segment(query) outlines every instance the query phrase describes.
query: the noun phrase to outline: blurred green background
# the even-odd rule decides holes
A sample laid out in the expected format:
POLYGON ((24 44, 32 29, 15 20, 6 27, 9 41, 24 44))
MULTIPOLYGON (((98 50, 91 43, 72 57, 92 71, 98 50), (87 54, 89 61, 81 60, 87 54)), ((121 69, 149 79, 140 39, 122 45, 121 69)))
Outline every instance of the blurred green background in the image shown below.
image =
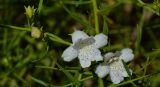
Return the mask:
MULTIPOLYGON (((71 38, 70 34, 76 29, 84 31, 90 35, 95 35, 95 30, 94 28, 95 24, 93 8, 92 1, 86 0, 0 0, 0 87, 57 87, 55 86, 74 87, 78 86, 81 87, 99 87, 98 77, 93 73, 90 73, 95 69, 91 68, 82 70, 77 59, 73 61, 68 63, 63 61, 61 55, 63 51, 68 45, 56 42, 47 37, 42 37, 38 39, 31 37, 31 32, 21 30, 17 30, 18 27, 23 28, 29 28, 28 20, 30 20, 30 25, 35 27, 42 28, 42 31, 51 33, 61 38, 66 41, 71 42, 71 38), (26 12, 24 7, 33 6, 37 10, 33 16, 31 20, 27 18, 25 12, 26 12), (87 75, 92 77, 84 81, 76 80, 77 82, 70 81, 68 74, 68 72, 77 80, 82 74, 86 79, 87 75), (40 13, 36 12, 40 8, 40 13), (89 72, 90 74, 85 74, 85 72, 89 72)), ((142 77, 146 75, 151 75, 149 76, 135 81, 135 84, 139 87, 160 87, 160 74, 156 74, 160 72, 160 17, 160 1, 156 0, 97 0, 98 13, 99 25, 100 32, 105 33, 109 38, 109 44, 101 49, 102 53, 103 54, 110 51, 115 51, 124 48, 128 47, 133 49, 135 56, 134 60, 128 64, 133 71, 132 79, 142 77)), ((108 78, 104 78, 103 81, 105 87, 112 84, 108 78)), ((128 83, 129 84, 121 85, 124 87, 132 87, 132 84, 128 83)))

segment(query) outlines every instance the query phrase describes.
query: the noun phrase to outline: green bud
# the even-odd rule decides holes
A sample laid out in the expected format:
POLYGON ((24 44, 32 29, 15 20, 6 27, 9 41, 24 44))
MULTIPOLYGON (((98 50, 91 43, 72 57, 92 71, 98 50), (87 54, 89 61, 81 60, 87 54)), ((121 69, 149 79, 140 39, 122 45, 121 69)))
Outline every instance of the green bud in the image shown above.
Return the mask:
POLYGON ((25 9, 26 12, 25 13, 27 17, 31 18, 34 14, 35 11, 34 6, 30 7, 32 6, 25 7, 24 5, 25 9))
POLYGON ((36 38, 40 38, 41 36, 41 30, 40 29, 36 27, 32 27, 31 34, 32 37, 36 38))

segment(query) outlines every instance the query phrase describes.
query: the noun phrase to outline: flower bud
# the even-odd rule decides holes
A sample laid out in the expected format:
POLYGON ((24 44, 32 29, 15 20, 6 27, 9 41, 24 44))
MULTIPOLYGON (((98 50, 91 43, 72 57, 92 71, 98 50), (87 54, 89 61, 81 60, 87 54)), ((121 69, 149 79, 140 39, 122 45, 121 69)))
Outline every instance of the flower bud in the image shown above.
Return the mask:
POLYGON ((27 17, 31 18, 34 14, 35 10, 33 5, 32 7, 30 6, 26 7, 25 8, 26 13, 25 11, 25 13, 27 17))
POLYGON ((32 37, 36 38, 40 38, 41 36, 41 30, 36 27, 32 27, 31 34, 32 37))

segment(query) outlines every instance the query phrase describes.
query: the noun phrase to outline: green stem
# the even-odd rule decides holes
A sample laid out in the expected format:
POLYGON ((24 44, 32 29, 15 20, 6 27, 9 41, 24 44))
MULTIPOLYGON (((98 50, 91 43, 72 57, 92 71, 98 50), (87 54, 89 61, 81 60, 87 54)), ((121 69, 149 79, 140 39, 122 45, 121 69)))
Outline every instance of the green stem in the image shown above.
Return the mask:
POLYGON ((138 80, 143 79, 150 76, 151 75, 147 75, 145 76, 140 77, 127 81, 126 81, 122 83, 116 85, 116 86, 120 86, 133 82, 138 80))
POLYGON ((98 13, 97 4, 96 0, 92 0, 93 8, 94 13, 95 25, 95 31, 97 35, 99 32, 99 26, 98 13))
POLYGON ((147 60, 145 66, 143 75, 145 76, 146 75, 147 67, 149 64, 149 57, 147 57, 147 60))
POLYGON ((98 78, 99 87, 104 87, 103 79, 102 78, 98 78))
POLYGON ((15 26, 9 25, 4 25, 0 24, 1 27, 11 28, 12 29, 19 30, 28 31, 32 31, 30 29, 22 27, 15 26))
POLYGON ((89 76, 85 78, 80 80, 81 81, 83 81, 93 78, 93 76, 89 76))
POLYGON ((28 27, 31 31, 31 27, 30 20, 27 16, 28 26, 28 27))
MULTIPOLYGON (((62 71, 62 69, 52 67, 44 66, 36 66, 34 67, 39 68, 50 69, 62 71)), ((74 72, 73 73, 77 71, 78 70, 69 70, 67 69, 66 71, 70 72, 74 72)))

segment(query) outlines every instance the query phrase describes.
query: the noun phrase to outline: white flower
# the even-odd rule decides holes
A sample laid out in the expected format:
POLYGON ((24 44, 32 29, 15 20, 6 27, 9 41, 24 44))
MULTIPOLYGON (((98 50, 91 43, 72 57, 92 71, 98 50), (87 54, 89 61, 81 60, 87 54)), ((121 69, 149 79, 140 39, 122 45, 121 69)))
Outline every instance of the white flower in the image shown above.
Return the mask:
MULTIPOLYGON (((101 64, 97 66, 95 73, 99 76, 98 77, 102 78, 106 76, 108 74, 110 75, 111 81, 115 84, 117 84, 124 80, 124 77, 128 77, 129 76, 123 64, 122 59, 124 62, 128 62, 132 60, 133 60, 134 56, 131 49, 127 48, 124 48, 126 49, 122 49, 121 51, 118 51, 115 53, 110 52, 104 55, 104 63, 101 64)), ((132 72, 129 68, 130 74, 132 74, 132 72)))
POLYGON ((79 60, 82 67, 85 68, 90 66, 91 65, 91 61, 99 61, 103 60, 103 58, 99 49, 97 49, 104 46, 108 43, 107 42, 108 37, 106 35, 102 34, 102 33, 95 36, 96 37, 88 36, 85 32, 81 31, 74 31, 76 32, 72 33, 72 42, 74 43, 65 50, 64 51, 62 55, 62 56, 64 60, 65 61, 69 62, 76 58, 77 56, 79 60))

